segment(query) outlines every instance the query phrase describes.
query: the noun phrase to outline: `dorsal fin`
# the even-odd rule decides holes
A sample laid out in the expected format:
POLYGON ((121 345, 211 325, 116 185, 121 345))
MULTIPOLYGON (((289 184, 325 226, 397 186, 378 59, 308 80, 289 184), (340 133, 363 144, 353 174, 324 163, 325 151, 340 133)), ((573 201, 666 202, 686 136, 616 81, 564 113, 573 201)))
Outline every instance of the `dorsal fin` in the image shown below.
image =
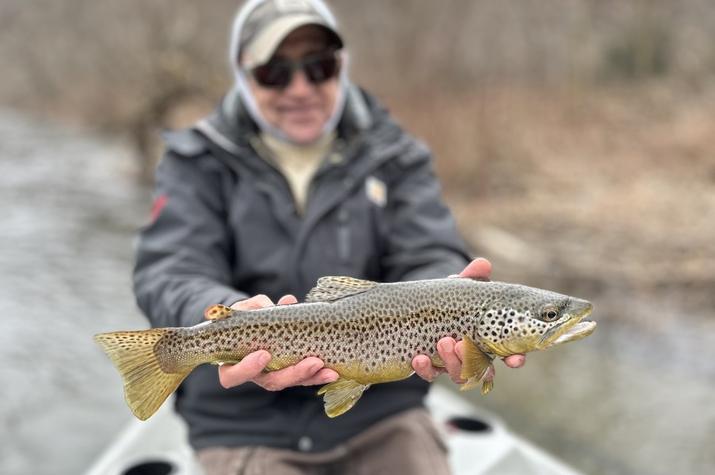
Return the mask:
POLYGON ((365 292, 379 285, 377 282, 349 277, 339 276, 326 276, 319 279, 316 285, 307 295, 305 301, 308 302, 329 302, 365 292))

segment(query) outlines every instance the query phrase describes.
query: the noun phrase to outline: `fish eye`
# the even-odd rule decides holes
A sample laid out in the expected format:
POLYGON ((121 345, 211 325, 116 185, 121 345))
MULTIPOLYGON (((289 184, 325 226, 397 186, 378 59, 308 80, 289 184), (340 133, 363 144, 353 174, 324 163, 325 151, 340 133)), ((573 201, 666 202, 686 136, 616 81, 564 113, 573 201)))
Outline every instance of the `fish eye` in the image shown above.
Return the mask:
POLYGON ((546 322, 551 322, 556 320, 559 316, 559 311, 555 306, 551 305, 547 305, 542 309, 541 314, 541 319, 546 322))

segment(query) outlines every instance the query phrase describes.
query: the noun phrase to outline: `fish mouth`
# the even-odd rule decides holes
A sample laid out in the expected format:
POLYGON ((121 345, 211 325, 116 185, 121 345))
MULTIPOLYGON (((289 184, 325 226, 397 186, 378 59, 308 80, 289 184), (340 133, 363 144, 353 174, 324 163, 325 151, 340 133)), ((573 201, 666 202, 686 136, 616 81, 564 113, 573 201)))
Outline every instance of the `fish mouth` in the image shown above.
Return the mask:
POLYGON ((593 307, 590 302, 583 300, 575 299, 571 304, 570 313, 570 318, 566 320, 563 324, 553 328, 544 335, 539 344, 540 349, 545 349, 555 345, 578 340, 584 338, 592 333, 597 326, 596 322, 590 320, 586 318, 591 314, 593 307))
POLYGON ((550 343, 551 346, 581 339, 591 334, 595 330, 597 323, 590 320, 585 320, 578 323, 550 343))

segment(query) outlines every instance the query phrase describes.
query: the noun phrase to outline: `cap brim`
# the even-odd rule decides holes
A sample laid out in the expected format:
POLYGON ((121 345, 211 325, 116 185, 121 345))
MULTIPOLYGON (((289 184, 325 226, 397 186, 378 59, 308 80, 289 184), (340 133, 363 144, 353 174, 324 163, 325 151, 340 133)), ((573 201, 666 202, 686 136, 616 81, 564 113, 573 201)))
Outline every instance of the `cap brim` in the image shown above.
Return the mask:
POLYGON ((282 41, 293 31, 302 26, 309 25, 317 25, 325 28, 333 35, 333 39, 337 41, 339 47, 343 47, 342 39, 334 29, 320 16, 307 14, 299 14, 281 18, 273 22, 258 35, 244 52, 242 62, 245 67, 250 68, 266 63, 271 57, 282 41))

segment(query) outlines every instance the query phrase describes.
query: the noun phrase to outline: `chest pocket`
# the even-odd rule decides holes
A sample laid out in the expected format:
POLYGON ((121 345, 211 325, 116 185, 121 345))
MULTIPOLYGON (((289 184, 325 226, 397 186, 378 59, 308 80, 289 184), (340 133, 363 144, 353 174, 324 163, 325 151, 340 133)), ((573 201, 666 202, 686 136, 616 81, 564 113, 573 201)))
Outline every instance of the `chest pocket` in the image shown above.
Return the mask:
POLYGON ((360 183, 356 183, 347 197, 334 211, 331 218, 335 228, 332 231, 335 249, 334 259, 342 274, 362 277, 379 278, 379 266, 386 237, 386 228, 384 224, 384 212, 387 201, 387 187, 384 182, 377 177, 371 175, 360 183))

